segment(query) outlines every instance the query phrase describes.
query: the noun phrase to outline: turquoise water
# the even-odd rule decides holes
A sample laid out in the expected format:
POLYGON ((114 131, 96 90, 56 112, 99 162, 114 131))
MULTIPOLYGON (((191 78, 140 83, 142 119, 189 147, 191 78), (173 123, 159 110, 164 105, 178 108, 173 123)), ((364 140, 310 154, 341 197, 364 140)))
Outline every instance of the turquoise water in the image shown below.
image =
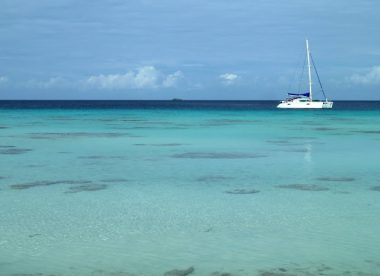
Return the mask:
POLYGON ((1 109, 0 118, 0 275, 161 275, 174 269, 195 268, 191 275, 301 275, 380 275, 380 172, 379 168, 380 138, 380 110, 353 111, 347 110, 315 111, 242 110, 114 109, 1 109))

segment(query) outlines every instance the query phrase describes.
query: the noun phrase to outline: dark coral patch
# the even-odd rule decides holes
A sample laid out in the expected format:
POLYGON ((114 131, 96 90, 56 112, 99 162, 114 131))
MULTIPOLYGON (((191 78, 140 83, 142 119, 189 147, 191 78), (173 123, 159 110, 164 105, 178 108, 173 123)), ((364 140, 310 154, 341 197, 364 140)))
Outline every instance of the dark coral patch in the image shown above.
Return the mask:
POLYGON ((30 165, 25 165, 25 167, 32 168, 38 168, 45 167, 48 165, 36 164, 28 164, 30 165))
POLYGON ((225 193, 232 194, 253 194, 258 193, 261 191, 254 189, 232 189, 234 190, 229 190, 225 191, 225 193))
POLYGON ((338 194, 350 194, 350 192, 346 191, 336 191, 333 193, 338 194))
POLYGON ((7 149, 2 149, 0 150, 0 154, 9 155, 14 155, 26 153, 30 151, 31 151, 31 149, 23 148, 5 148, 7 149))
POLYGON ((217 119, 213 120, 209 120, 201 123, 201 126, 224 126, 228 125, 245 124, 249 124, 258 122, 257 120, 253 120, 235 119, 217 119))
POLYGON ((338 130, 338 128, 324 127, 316 127, 318 128, 314 128, 314 130, 321 131, 329 131, 338 130))
POLYGON ((354 119, 348 118, 332 117, 328 119, 332 121, 337 121, 348 122, 355 121, 354 119))
POLYGON ((258 120, 254 120, 240 119, 223 119, 219 120, 219 121, 227 123, 248 123, 259 122, 258 120))
POLYGON ((59 116, 52 116, 51 118, 50 116, 50 120, 61 121, 73 121, 77 120, 77 119, 73 117, 59 116))
POLYGON ((132 119, 121 119, 121 121, 126 122, 150 122, 148 120, 142 119, 136 119, 138 118, 134 119, 130 118, 132 119))
POLYGON ((165 276, 185 276, 190 274, 194 272, 194 267, 189 267, 189 268, 181 270, 180 269, 176 269, 169 271, 165 272, 164 275, 165 276))
POLYGON ((165 147, 180 146, 184 145, 186 144, 174 143, 169 143, 153 144, 148 144, 138 143, 133 145, 138 146, 152 146, 161 147, 165 147))
POLYGON ((127 157, 121 156, 111 156, 95 155, 90 155, 88 156, 80 156, 77 158, 82 159, 124 159, 127 157))
POLYGON ((150 144, 153 146, 164 147, 179 146, 181 146, 185 144, 175 143, 163 143, 161 144, 150 144))
POLYGON ((290 189, 305 191, 325 191, 330 190, 327 188, 322 186, 307 184, 291 184, 289 185, 280 185, 276 186, 277 188, 290 189))
POLYGON ((380 186, 373 186, 375 187, 371 187, 370 190, 375 191, 379 191, 380 193, 380 186))
POLYGON ((237 153, 221 152, 223 153, 209 152, 186 152, 188 153, 176 154, 171 156, 175 158, 196 159, 240 159, 257 158, 266 157, 266 155, 258 154, 237 153))
POLYGON ((356 133, 371 134, 380 134, 380 130, 362 130, 360 131, 352 131, 356 133))
POLYGON ((322 181, 339 182, 350 182, 355 181, 355 178, 351 177, 318 177, 317 180, 322 181))
POLYGON ((261 276, 296 276, 296 274, 292 274, 280 271, 260 271, 258 275, 261 276))
POLYGON ((267 269, 258 271, 258 274, 254 274, 254 275, 265 276, 292 276, 305 275, 303 276, 310 275, 368 275, 365 273, 363 274, 359 272, 359 273, 348 271, 342 273, 332 272, 333 268, 328 266, 324 264, 322 264, 314 266, 301 266, 297 264, 296 264, 289 268, 280 267, 280 268, 267 269))
POLYGON ((291 142, 288 140, 267 140, 266 142, 271 144, 282 145, 287 145, 291 142))
POLYGON ((227 272, 222 272, 216 271, 212 273, 211 272, 210 276, 234 276, 234 274, 227 272))
POLYGON ((272 144, 280 144, 280 145, 284 144, 288 144, 291 142, 288 140, 282 140, 278 139, 280 140, 268 140, 265 142, 272 144))
POLYGON ((107 188, 107 185, 103 184, 84 184, 86 185, 73 186, 68 189, 65 193, 73 193, 84 192, 89 192, 103 190, 107 188))
POLYGON ((196 179, 196 181, 201 182, 215 182, 219 181, 230 180, 234 178, 232 177, 220 176, 214 175, 211 175, 207 176, 203 176, 196 179))
POLYGON ((280 151, 288 152, 301 153, 305 153, 309 152, 309 150, 305 148, 289 148, 287 149, 283 149, 280 151))
POLYGON ((86 184, 91 183, 91 181, 83 180, 59 180, 57 181, 37 181, 24 183, 20 184, 16 184, 10 185, 10 188, 13 189, 20 190, 27 189, 35 187, 41 187, 54 185, 59 184, 69 184, 73 185, 78 184, 86 184))
POLYGON ((137 274, 132 273, 125 271, 106 271, 102 269, 96 269, 89 275, 96 276, 137 276, 137 274))
POLYGON ((43 235, 42 234, 36 233, 35 234, 31 234, 27 236, 30 238, 33 238, 39 236, 43 235))
POLYGON ((303 140, 309 141, 310 140, 317 140, 317 138, 316 137, 300 136, 290 136, 288 137, 284 137, 288 139, 303 140))
POLYGON ((109 179, 102 179, 101 182, 110 183, 117 183, 126 182, 130 181, 128 179, 120 178, 111 178, 109 179))
MULTIPOLYGON (((35 273, 31 272, 29 273, 23 273, 9 274, 7 275, 14 276, 45 276, 46 274, 38 272, 35 273)), ((57 276, 59 275, 53 274, 49 274, 49 276, 57 276)))
POLYGON ((109 138, 122 137, 129 136, 129 134, 128 133, 108 132, 61 132, 63 133, 57 132, 58 133, 52 132, 42 132, 38 133, 31 133, 29 134, 29 138, 34 139, 51 139, 72 138, 109 138))

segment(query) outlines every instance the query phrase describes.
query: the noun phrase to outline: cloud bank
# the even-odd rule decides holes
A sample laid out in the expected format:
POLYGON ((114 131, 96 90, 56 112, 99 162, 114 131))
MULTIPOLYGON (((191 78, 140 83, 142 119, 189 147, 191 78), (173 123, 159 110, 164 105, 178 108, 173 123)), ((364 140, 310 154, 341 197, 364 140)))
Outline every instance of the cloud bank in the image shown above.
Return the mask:
POLYGON ((0 76, 0 84, 3 84, 8 82, 8 78, 5 76, 0 76))
POLYGON ((352 75, 349 79, 352 83, 356 84, 371 85, 375 85, 380 84, 380 66, 373 66, 368 72, 364 74, 356 74, 352 75))
POLYGON ((104 74, 89 76, 85 82, 87 86, 93 88, 114 90, 121 89, 152 89, 166 87, 166 88, 173 87, 177 86, 179 82, 183 77, 182 72, 178 71, 172 74, 165 75, 153 66, 145 66, 137 69, 133 71, 131 70, 123 74, 110 74, 104 75, 104 74))
POLYGON ((182 72, 180 71, 176 71, 175 73, 171 74, 168 75, 164 80, 162 84, 165 87, 173 87, 177 86, 177 85, 184 77, 182 72))
POLYGON ((50 77, 49 79, 45 80, 40 80, 32 79, 28 81, 27 80, 26 86, 28 87, 32 87, 42 89, 59 88, 69 86, 71 83, 63 78, 64 77, 50 77))
POLYGON ((221 79, 223 85, 229 86, 235 84, 240 78, 237 74, 229 73, 224 73, 226 74, 221 74, 219 77, 219 79, 221 79))

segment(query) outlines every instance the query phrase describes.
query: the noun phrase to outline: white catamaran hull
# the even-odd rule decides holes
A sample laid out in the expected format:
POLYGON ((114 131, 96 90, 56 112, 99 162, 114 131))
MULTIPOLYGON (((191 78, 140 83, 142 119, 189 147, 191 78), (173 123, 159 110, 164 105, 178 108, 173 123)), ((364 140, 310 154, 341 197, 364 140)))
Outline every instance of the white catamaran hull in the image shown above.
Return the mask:
POLYGON ((277 108, 292 109, 322 109, 326 108, 331 109, 333 106, 333 102, 326 101, 324 102, 317 102, 307 101, 303 102, 295 101, 282 101, 277 107, 277 108))
POLYGON ((330 109, 334 106, 332 101, 328 101, 323 90, 319 77, 310 53, 309 47, 308 40, 306 40, 306 48, 308 73, 308 77, 309 91, 306 93, 288 93, 288 95, 292 97, 280 102, 277 106, 277 108, 290 109, 330 109), (319 83, 322 91, 325 97, 324 101, 313 100, 312 85, 311 64, 311 60, 313 64, 313 67, 318 78, 319 83))

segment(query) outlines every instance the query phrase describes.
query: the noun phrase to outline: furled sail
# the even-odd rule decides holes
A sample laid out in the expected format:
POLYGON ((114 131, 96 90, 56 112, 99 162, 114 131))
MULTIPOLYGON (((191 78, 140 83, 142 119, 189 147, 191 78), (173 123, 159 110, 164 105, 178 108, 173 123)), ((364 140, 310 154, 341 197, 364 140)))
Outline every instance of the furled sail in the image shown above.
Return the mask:
POLYGON ((289 96, 299 96, 310 97, 310 93, 308 92, 306 93, 299 93, 301 94, 297 93, 288 93, 289 96))

